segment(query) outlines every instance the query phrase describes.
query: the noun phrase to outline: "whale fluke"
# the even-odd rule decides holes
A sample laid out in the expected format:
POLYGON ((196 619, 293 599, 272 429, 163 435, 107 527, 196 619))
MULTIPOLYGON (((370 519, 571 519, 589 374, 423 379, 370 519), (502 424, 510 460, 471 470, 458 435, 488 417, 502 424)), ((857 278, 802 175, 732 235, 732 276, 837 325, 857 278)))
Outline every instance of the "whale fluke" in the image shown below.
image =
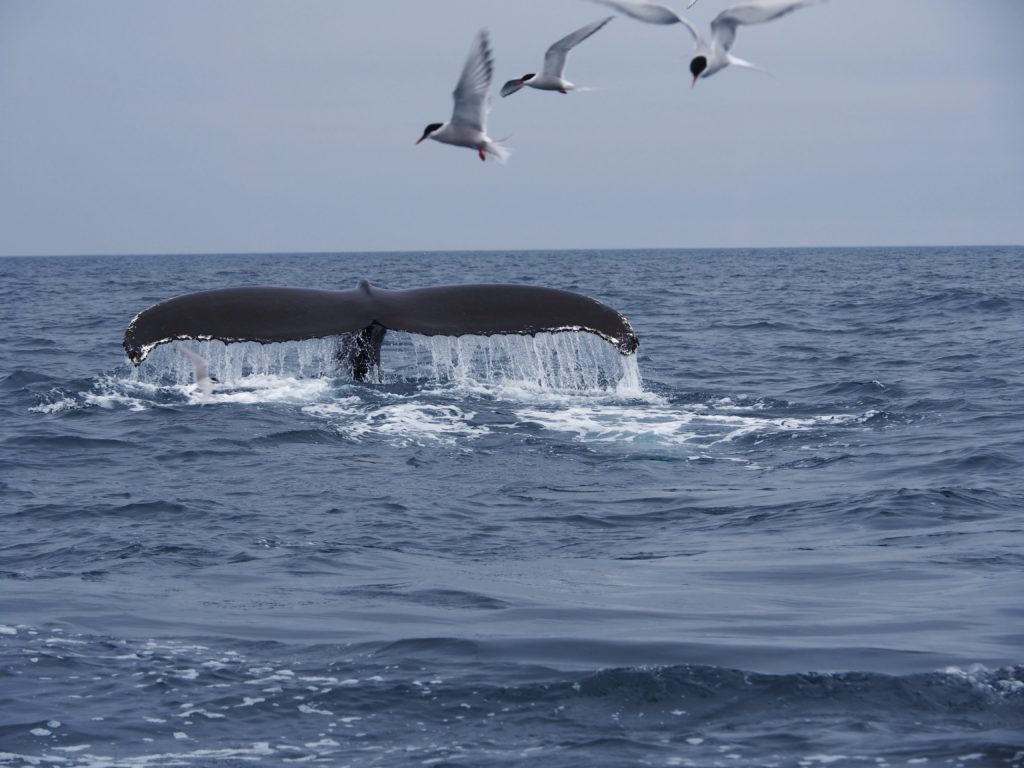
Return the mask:
POLYGON ((123 345, 130 360, 137 367, 157 345, 177 340, 217 340, 227 343, 248 341, 268 343, 342 336, 342 353, 352 366, 353 376, 362 380, 379 361, 380 345, 387 330, 434 336, 517 334, 528 335, 544 332, 583 331, 596 334, 615 345, 624 356, 634 353, 640 342, 627 320, 613 309, 587 296, 558 289, 512 284, 466 284, 404 290, 379 289, 362 280, 354 290, 333 291, 297 288, 261 287, 217 289, 178 296, 145 309, 132 320, 125 333, 123 345))

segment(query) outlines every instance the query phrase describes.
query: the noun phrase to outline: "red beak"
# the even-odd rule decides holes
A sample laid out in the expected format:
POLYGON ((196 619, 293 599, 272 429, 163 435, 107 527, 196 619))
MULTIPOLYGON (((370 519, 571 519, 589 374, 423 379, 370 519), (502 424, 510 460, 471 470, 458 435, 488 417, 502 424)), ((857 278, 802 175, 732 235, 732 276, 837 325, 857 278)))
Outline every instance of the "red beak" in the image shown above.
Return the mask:
POLYGON ((693 77, 692 83, 691 85, 691 89, 693 89, 696 85, 700 76, 699 74, 693 77))
POLYGON ((415 143, 417 145, 423 141, 427 138, 428 138, 428 134, 425 134, 419 138, 415 143))

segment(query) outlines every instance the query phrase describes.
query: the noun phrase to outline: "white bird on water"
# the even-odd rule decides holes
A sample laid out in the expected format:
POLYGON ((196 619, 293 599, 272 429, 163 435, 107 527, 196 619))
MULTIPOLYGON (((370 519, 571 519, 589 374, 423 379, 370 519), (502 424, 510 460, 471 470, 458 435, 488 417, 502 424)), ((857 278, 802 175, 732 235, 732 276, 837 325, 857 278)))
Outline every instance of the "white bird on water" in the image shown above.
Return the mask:
POLYGON ((597 3, 616 9, 621 13, 635 19, 650 23, 665 25, 680 23, 688 29, 695 41, 695 51, 690 63, 690 71, 693 76, 692 86, 696 85, 698 79, 707 78, 730 65, 764 71, 760 68, 731 54, 738 26, 762 23, 773 20, 806 6, 819 3, 824 0, 764 0, 739 4, 726 8, 711 21, 711 39, 710 44, 701 36, 694 24, 668 6, 642 0, 591 0, 597 3))
POLYGON ((598 31, 615 17, 610 16, 587 25, 562 38, 550 46, 545 55, 544 66, 541 74, 531 73, 505 83, 501 90, 501 96, 506 97, 520 90, 525 86, 540 90, 557 91, 564 94, 571 90, 581 90, 576 86, 563 78, 567 56, 572 49, 598 31))
POLYGON ((215 379, 209 376, 207 362, 204 358, 187 348, 183 348, 183 352, 191 361, 194 367, 195 373, 195 381, 197 386, 202 392, 205 400, 210 398, 214 390, 213 383, 220 383, 215 379))
POLYGON ((502 163, 506 162, 509 154, 508 149, 486 135, 486 124, 490 103, 489 91, 493 75, 493 62, 487 30, 483 28, 477 35, 468 56, 461 76, 453 93, 454 107, 451 119, 445 123, 432 123, 427 126, 417 144, 428 138, 448 144, 476 149, 481 160, 485 160, 489 153, 502 163))

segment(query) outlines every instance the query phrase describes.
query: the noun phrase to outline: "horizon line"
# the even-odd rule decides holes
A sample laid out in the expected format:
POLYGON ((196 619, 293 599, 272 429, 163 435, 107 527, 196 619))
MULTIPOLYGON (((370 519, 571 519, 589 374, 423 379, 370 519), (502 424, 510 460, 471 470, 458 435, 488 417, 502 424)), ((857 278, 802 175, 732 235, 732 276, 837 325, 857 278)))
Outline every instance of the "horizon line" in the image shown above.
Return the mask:
POLYGON ((270 250, 248 251, 176 251, 79 253, 0 254, 0 258, 66 258, 133 257, 148 258, 194 256, 339 256, 372 254, 411 255, 451 254, 542 253, 633 251, 640 252, 678 251, 684 252, 707 251, 784 251, 833 250, 914 249, 984 248, 1023 248, 1024 244, 1016 243, 954 243, 950 244, 914 244, 831 245, 775 246, 693 246, 621 247, 580 247, 503 249, 497 248, 420 249, 320 250, 308 250, 284 251, 270 250))

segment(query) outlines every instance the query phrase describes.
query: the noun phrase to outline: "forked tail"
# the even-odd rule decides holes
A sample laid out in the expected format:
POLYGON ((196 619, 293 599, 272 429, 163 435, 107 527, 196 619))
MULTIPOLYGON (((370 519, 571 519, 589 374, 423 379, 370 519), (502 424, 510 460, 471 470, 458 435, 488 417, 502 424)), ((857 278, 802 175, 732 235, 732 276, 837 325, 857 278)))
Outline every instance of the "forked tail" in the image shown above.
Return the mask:
POLYGON ((511 154, 511 150, 505 145, 499 141, 489 141, 484 148, 485 152, 493 157, 502 165, 506 165, 511 154))

